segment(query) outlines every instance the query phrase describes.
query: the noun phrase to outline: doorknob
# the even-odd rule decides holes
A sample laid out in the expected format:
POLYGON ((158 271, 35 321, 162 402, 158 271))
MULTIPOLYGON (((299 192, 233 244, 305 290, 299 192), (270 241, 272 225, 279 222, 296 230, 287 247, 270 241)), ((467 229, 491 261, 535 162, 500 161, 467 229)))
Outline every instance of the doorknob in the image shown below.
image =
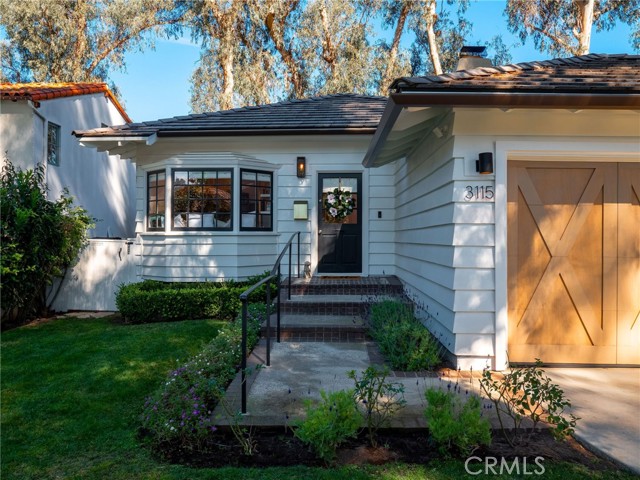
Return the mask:
POLYGON ((322 230, 321 229, 317 232, 320 234, 322 234, 322 230))

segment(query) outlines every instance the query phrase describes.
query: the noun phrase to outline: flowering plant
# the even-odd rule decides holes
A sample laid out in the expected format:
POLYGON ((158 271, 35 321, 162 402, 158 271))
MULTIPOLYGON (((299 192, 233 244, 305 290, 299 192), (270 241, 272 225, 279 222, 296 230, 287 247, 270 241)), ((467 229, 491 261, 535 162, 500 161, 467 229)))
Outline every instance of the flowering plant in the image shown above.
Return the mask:
POLYGON ((339 189, 341 188, 336 188, 331 192, 329 192, 324 202, 325 211, 331 220, 339 221, 349 216, 353 211, 355 207, 355 202, 350 191, 339 189))

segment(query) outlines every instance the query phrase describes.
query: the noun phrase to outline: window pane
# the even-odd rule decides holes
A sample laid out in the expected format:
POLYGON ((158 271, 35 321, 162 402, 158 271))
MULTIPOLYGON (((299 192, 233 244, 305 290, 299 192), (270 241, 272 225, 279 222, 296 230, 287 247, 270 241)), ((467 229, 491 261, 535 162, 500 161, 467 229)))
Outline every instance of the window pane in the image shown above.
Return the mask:
POLYGON ((231 180, 231 171, 218 171, 218 178, 221 179, 231 180))
POLYGON ((188 176, 187 172, 175 172, 175 176, 174 185, 185 185, 187 182, 188 176))
POLYGON ((267 174, 258 174, 258 182, 262 185, 270 185, 271 181, 271 175, 267 174))
POLYGON ((242 174, 242 183, 245 185, 249 185, 254 183, 256 179, 256 173, 252 172, 243 171, 242 174))
POLYGON ((202 183, 203 172, 199 171, 190 171, 188 172, 189 182, 191 184, 198 184, 202 183))

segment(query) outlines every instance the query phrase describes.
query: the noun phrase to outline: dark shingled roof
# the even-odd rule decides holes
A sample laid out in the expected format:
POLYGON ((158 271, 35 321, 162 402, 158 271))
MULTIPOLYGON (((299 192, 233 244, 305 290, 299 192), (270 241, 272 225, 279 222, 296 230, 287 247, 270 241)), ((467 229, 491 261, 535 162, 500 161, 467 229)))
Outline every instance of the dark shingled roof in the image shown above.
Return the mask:
POLYGON ((439 91, 456 92, 501 92, 515 90, 530 93, 579 93, 583 94, 630 93, 640 93, 640 55, 616 54, 590 54, 581 56, 492 67, 483 67, 435 76, 415 77, 402 77, 393 82, 391 90, 395 92, 435 92, 439 91))
POLYGON ((210 113, 197 114, 91 130, 73 132, 77 137, 144 137, 156 134, 160 137, 192 136, 243 135, 262 135, 323 134, 373 134, 380 120, 387 101, 386 97, 367 96, 352 94, 338 94, 299 100, 294 100, 259 106, 252 106, 210 113))

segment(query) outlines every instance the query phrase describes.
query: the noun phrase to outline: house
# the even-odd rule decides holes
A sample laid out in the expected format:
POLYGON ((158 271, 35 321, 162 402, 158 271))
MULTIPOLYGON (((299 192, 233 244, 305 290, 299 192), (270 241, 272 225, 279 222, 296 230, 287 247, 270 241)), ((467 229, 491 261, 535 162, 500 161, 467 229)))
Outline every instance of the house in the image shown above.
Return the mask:
POLYGON ((438 76, 396 79, 389 98, 338 95, 75 132, 82 143, 137 162, 136 218, 141 278, 186 281, 245 277, 268 269, 292 232, 303 231, 303 252, 315 275, 397 275, 420 306, 423 319, 449 349, 452 360, 461 368, 504 367, 508 360, 531 362, 536 356, 553 363, 640 365, 640 56, 592 55, 497 67, 468 65, 467 70, 438 76), (336 187, 343 194, 342 207, 353 201, 341 222, 330 221, 336 187))
POLYGON ((135 180, 135 166, 129 161, 122 161, 116 156, 81 147, 71 133, 75 129, 89 129, 132 121, 120 104, 104 83, 30 83, 16 84, 2 83, 0 87, 0 148, 3 165, 5 156, 17 167, 28 169, 39 163, 45 164, 49 199, 57 199, 66 187, 77 203, 82 206, 97 220, 95 228, 89 234, 93 237, 117 237, 126 238, 134 235, 134 206, 129 200, 134 192, 135 180))

